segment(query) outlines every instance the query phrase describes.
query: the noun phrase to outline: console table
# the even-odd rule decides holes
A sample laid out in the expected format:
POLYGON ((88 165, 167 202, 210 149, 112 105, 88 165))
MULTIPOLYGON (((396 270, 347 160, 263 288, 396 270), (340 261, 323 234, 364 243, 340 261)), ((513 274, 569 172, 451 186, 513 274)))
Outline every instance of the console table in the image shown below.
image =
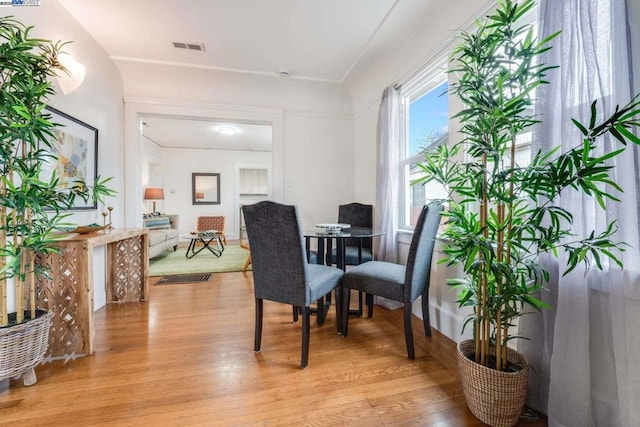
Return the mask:
POLYGON ((141 302, 148 299, 148 241, 146 228, 116 228, 88 234, 70 234, 55 243, 60 252, 40 257, 38 263, 47 267, 49 277, 39 277, 36 299, 38 307, 54 313, 46 358, 71 358, 88 355, 94 353, 94 286, 93 257, 94 247, 106 246, 105 282, 107 303, 141 302))

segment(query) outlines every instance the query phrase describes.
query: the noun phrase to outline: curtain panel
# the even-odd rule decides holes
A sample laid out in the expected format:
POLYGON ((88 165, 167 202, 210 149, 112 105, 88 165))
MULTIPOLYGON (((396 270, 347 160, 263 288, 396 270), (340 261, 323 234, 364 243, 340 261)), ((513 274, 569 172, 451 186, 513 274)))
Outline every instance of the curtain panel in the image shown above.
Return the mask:
POLYGON ((376 204, 375 227, 381 230, 384 234, 378 241, 378 245, 375 252, 378 260, 396 263, 398 259, 398 252, 396 234, 398 229, 399 201, 399 181, 401 122, 401 99, 398 87, 392 85, 384 89, 382 96, 379 112, 377 133, 378 137, 377 179, 376 192, 376 204))
MULTIPOLYGON (((578 271, 562 276, 566 266, 566 256, 561 255, 558 260, 548 257, 541 260, 553 276, 540 297, 554 308, 542 313, 521 318, 521 335, 531 337, 531 341, 520 340, 519 348, 527 357, 533 368, 530 380, 529 405, 548 414, 549 426, 640 426, 640 409, 637 404, 640 393, 640 366, 637 361, 640 350, 640 335, 636 332, 640 321, 640 288, 639 185, 640 159, 638 146, 628 146, 625 152, 613 160, 616 167, 614 180, 624 188, 624 193, 615 194, 622 202, 608 204, 606 212, 598 209, 594 200, 577 192, 562 193, 559 204, 574 214, 573 231, 585 237, 591 230, 602 231, 607 222, 617 219, 619 229, 617 237, 631 246, 622 256, 624 271, 612 263, 603 270, 578 271)), ((543 58, 544 64, 561 66, 549 73, 550 84, 539 91, 536 112, 542 121, 534 131, 532 152, 560 146, 564 151, 581 143, 581 134, 571 123, 572 118, 588 122, 591 102, 597 99, 602 118, 611 114, 617 104, 625 105, 637 91, 638 57, 637 35, 631 36, 639 23, 632 18, 640 16, 628 7, 635 1, 613 0, 543 0, 540 5, 540 37, 545 37, 560 29, 562 34, 552 42, 553 47, 543 58)), ((601 154, 621 147, 614 139, 600 141, 601 154)))

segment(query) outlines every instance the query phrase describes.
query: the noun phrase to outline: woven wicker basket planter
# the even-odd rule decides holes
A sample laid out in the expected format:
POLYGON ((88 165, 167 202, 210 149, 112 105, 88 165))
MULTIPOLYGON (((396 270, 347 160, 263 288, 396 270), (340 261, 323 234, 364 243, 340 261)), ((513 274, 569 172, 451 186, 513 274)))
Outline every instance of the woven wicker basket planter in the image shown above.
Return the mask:
POLYGON ((16 379, 22 377, 25 386, 32 385, 37 382, 33 369, 41 362, 48 347, 49 333, 54 312, 40 312, 38 318, 13 326, 0 328, 0 381, 7 378, 16 379))
MULTIPOLYGON (((489 425, 499 427, 509 427, 517 424, 526 399, 528 372, 528 365, 526 360, 521 354, 510 348, 507 349, 507 361, 525 368, 517 372, 502 372, 480 365, 467 357, 474 354, 475 348, 473 340, 465 340, 458 343, 458 361, 461 380, 467 404, 471 412, 480 420, 489 425)), ((495 349, 491 349, 491 355, 495 355, 495 349)))

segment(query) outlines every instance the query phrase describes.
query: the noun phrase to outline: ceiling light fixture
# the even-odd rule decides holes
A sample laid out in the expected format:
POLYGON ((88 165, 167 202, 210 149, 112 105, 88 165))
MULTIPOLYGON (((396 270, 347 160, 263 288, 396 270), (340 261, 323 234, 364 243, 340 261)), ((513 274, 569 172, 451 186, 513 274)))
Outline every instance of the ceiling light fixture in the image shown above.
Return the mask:
POLYGON ((234 135, 237 133, 237 129, 235 127, 229 126, 221 126, 216 129, 216 131, 219 133, 223 135, 234 135))
POLYGON ((288 70, 284 69, 280 69, 278 72, 281 77, 286 78, 290 76, 290 72, 288 70))

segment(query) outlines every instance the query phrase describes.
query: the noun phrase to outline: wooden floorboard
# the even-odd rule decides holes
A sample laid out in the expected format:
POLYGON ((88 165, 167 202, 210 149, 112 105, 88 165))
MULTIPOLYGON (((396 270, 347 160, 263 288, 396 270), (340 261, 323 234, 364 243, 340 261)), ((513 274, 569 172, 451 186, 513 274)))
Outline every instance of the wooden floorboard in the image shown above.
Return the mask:
MULTIPOLYGON (((421 321, 415 317, 413 325, 416 344, 416 361, 409 361, 406 357, 402 323, 402 310, 391 311, 376 306, 374 318, 351 318, 349 326, 349 336, 345 338, 336 333, 334 308, 322 328, 312 323, 311 331, 309 367, 300 370, 301 322, 293 323, 289 306, 266 301, 261 353, 253 352, 254 304, 251 273, 215 273, 207 283, 151 286, 149 303, 110 305, 96 312, 96 353, 89 357, 47 363, 37 368, 38 384, 27 388, 15 380, 0 395, 0 425, 41 426, 62 426, 89 425, 112 426, 260 425, 269 426, 292 425, 326 426, 330 425, 379 426, 483 426, 467 409, 458 376, 454 343, 436 331, 428 338, 424 336, 421 321)), ((546 421, 520 422, 522 426, 545 427, 546 421)))

